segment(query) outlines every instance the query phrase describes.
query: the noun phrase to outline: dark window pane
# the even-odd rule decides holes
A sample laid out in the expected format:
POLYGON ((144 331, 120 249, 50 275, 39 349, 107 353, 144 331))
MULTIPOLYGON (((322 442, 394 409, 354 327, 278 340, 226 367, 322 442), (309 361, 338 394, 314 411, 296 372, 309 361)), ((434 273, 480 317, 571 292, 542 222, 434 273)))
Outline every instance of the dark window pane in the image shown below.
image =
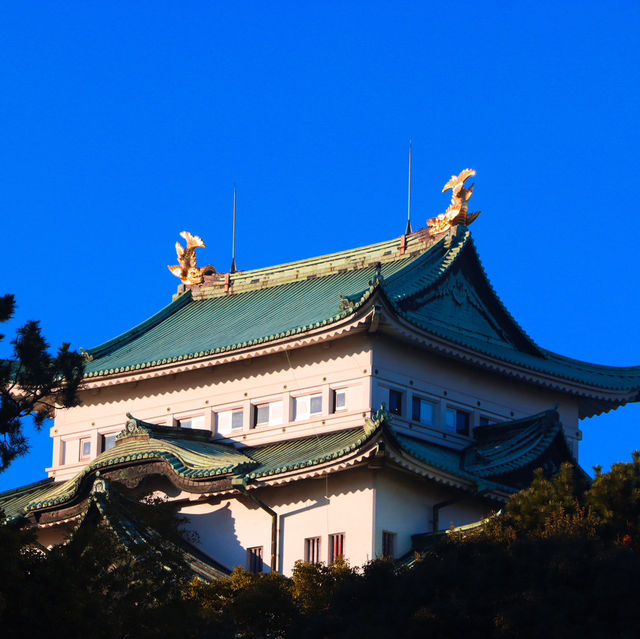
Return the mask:
POLYGON ((263 549, 264 548, 260 547, 247 548, 247 567, 248 571, 255 574, 263 572, 263 549))
POLYGON ((416 421, 420 421, 420 406, 421 402, 419 398, 415 397, 413 397, 412 406, 412 420, 416 421))
POLYGON ((402 393, 399 391, 393 389, 389 391, 389 412, 396 415, 402 415, 402 393))
POLYGON ((456 412, 456 431, 458 434, 467 435, 469 434, 469 428, 470 414, 464 411, 458 410, 456 412))

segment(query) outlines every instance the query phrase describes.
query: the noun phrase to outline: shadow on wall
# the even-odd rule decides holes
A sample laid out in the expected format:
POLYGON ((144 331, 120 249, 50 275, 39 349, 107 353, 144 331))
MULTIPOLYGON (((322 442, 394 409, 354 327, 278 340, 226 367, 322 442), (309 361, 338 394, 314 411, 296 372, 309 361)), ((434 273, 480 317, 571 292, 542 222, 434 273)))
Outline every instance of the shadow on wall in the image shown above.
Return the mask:
MULTIPOLYGON (((279 518, 278 545, 278 563, 277 567, 278 571, 282 573, 284 568, 284 553, 283 553, 285 534, 286 524, 288 518, 314 509, 323 506, 329 506, 330 500, 326 497, 320 497, 310 504, 296 510, 290 511, 281 515, 279 518)), ((302 539, 300 539, 299 559, 304 559, 304 549, 302 545, 302 539)))
POLYGON ((203 552, 226 567, 231 569, 236 566, 246 567, 246 548, 242 546, 237 536, 235 520, 229 502, 222 507, 208 513, 184 513, 190 520, 190 528, 198 533, 200 539, 198 545, 203 552))

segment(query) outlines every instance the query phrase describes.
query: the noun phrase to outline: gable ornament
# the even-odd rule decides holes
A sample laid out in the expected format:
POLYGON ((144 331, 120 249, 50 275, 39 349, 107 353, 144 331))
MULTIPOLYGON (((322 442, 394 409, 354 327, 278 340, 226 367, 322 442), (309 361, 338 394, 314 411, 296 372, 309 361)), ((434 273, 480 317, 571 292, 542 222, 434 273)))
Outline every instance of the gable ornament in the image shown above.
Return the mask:
POLYGON ((438 216, 427 221, 430 234, 431 236, 448 231, 452 227, 459 225, 469 226, 479 215, 480 211, 469 214, 468 209, 468 203, 473 193, 474 183, 467 189, 464 184, 469 177, 476 176, 476 171, 472 169, 467 168, 458 175, 453 175, 445 185, 442 192, 452 191, 451 203, 447 210, 438 216))
POLYGON ((201 248, 206 248, 204 241, 199 237, 194 235, 184 230, 180 235, 186 242, 186 248, 177 241, 175 246, 179 265, 168 267, 172 274, 180 278, 183 284, 188 285, 194 285, 202 283, 204 279, 202 272, 211 270, 216 271, 211 266, 203 268, 197 266, 196 249, 201 248))

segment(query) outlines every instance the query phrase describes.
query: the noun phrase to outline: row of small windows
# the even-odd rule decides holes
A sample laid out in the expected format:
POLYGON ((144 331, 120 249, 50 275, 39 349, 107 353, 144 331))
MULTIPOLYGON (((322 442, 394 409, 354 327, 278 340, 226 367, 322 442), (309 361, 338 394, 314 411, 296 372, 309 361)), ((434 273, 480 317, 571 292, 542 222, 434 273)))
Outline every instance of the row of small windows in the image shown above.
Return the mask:
MULTIPOLYGON (((411 405, 411 420, 432 428, 438 427, 440 406, 437 402, 413 395, 411 405)), ((447 406, 444 415, 443 430, 465 436, 470 435, 471 412, 452 406, 447 406)), ((403 416, 403 393, 396 389, 389 389, 389 412, 399 416, 403 416)), ((479 418, 479 425, 483 426, 495 423, 493 419, 482 414, 479 418)))
MULTIPOLYGON (((92 457, 92 443, 91 438, 87 437, 79 440, 78 448, 76 450, 77 459, 71 459, 70 456, 72 455, 71 442, 62 440, 61 445, 61 463, 64 464, 88 460, 92 457)), ((108 435, 100 435, 98 442, 99 452, 103 452, 115 446, 116 433, 108 435)))
MULTIPOLYGON (((284 411, 284 404, 281 400, 252 405, 253 417, 252 423, 255 427, 266 426, 275 426, 283 424, 285 420, 284 411)), ((323 414, 323 394, 313 394, 294 398, 293 403, 293 421, 304 421, 323 414)), ((216 433, 223 435, 227 435, 244 428, 244 411, 239 408, 216 412, 216 433)), ((336 412, 347 408, 347 389, 333 390, 333 411, 336 412)), ((185 428, 205 428, 205 416, 200 416, 178 421, 178 426, 185 428)))
MULTIPOLYGON (((340 557, 344 556, 344 551, 345 533, 335 533, 328 535, 328 552, 327 559, 329 564, 333 563, 340 557)), ((312 537, 304 539, 304 561, 315 564, 319 564, 322 560, 321 550, 321 537, 312 537)), ((262 572, 264 567, 263 558, 263 546, 251 547, 247 549, 247 558, 246 563, 248 572, 257 573, 262 572)))
MULTIPOLYGON (((282 400, 252 405, 254 427, 280 425, 284 423, 284 404, 282 400)), ((293 421, 304 421, 323 414, 323 394, 312 394, 294 398, 293 407, 293 421)), ((221 435, 229 435, 244 428, 244 411, 240 408, 216 412, 216 432, 221 435)), ((78 459, 70 459, 71 449, 70 442, 62 440, 61 445, 61 463, 66 464, 89 460, 93 455, 91 438, 87 437, 79 439, 78 459)), ((347 408, 347 389, 332 390, 332 411, 337 412, 347 408)), ((179 420, 177 424, 181 428, 200 429, 206 429, 205 417, 201 415, 179 420)), ((96 454, 106 451, 115 445, 116 434, 100 435, 96 454)))

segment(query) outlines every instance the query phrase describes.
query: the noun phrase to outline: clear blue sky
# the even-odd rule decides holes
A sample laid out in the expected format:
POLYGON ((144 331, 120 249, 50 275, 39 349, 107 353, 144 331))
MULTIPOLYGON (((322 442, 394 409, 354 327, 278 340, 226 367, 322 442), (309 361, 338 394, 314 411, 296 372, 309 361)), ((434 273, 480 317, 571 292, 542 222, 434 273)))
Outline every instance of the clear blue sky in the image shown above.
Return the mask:
MULTIPOLYGON (((408 139, 414 144, 414 227, 447 208, 448 198, 439 191, 450 175, 470 165, 478 171, 473 205, 484 212, 471 228, 489 277, 512 314, 540 345, 570 357, 614 365, 640 364, 640 274, 636 235, 640 93, 640 4, 636 2, 439 3, 155 2, 17 2, 0 4, 0 130, 0 206, 4 242, 0 291, 16 294, 19 308, 15 321, 1 332, 9 334, 27 319, 40 319, 46 336, 56 346, 65 340, 88 349, 124 331, 169 303, 178 282, 165 267, 175 262, 174 243, 184 228, 202 236, 210 246, 200 257, 224 272, 230 265, 232 191, 234 179, 239 187, 238 266, 247 270, 398 237, 405 226, 408 139)), ((583 423, 582 464, 587 468, 626 459, 639 446, 640 409, 631 406, 583 423)), ((32 439, 33 451, 0 477, 0 490, 40 478, 52 459, 47 428, 32 439)))

